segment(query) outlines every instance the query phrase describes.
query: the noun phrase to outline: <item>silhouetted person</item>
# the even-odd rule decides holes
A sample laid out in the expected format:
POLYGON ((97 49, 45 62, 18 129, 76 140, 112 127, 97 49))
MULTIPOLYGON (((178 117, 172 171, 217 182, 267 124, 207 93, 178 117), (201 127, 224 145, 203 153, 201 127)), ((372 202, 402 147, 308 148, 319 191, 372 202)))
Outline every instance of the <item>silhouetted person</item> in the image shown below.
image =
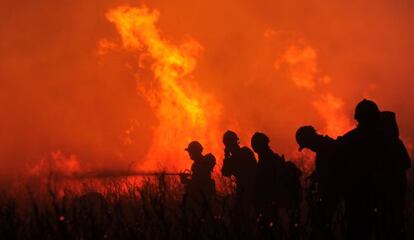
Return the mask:
POLYGON ((370 239, 373 234, 378 239, 404 239, 402 215, 405 192, 405 171, 410 167, 410 160, 404 145, 398 137, 398 129, 394 118, 394 124, 390 124, 387 118, 387 113, 381 113, 378 107, 374 102, 365 99, 356 106, 354 118, 358 123, 357 127, 339 139, 340 145, 340 156, 343 160, 344 166, 344 187, 347 227, 347 240, 370 239))
MULTIPOLYGON (((297 212, 300 198, 300 182, 299 177, 301 174, 298 168, 293 163, 285 161, 284 157, 272 151, 269 145, 269 138, 264 134, 256 131, 251 140, 252 149, 258 154, 258 164, 256 176, 256 202, 259 215, 262 219, 262 223, 265 226, 273 226, 277 224, 278 220, 278 210, 283 208, 287 210, 289 216, 287 220, 289 229, 292 235, 296 234, 295 228, 298 226, 297 212)), ((297 238, 297 236, 290 236, 293 238, 297 238)))
POLYGON ((386 148, 384 149, 387 157, 384 162, 379 162, 379 172, 378 176, 380 186, 384 186, 380 190, 380 199, 378 204, 379 212, 378 229, 380 229, 379 233, 385 235, 384 239, 406 239, 406 235, 404 227, 404 210, 407 185, 407 179, 406 172, 411 166, 411 160, 407 150, 403 143, 399 137, 399 132, 397 123, 395 113, 386 111, 380 113, 380 132, 384 135, 386 148))
POLYGON ((240 147, 239 143, 239 139, 236 133, 232 131, 227 131, 223 136, 223 142, 225 146, 224 153, 223 167, 222 167, 221 171, 224 176, 229 177, 234 176, 236 180, 236 194, 237 198, 236 203, 236 210, 244 214, 248 214, 252 213, 255 190, 255 179, 257 164, 254 154, 248 147, 240 147))
POLYGON ((215 157, 211 153, 204 155, 202 154, 203 148, 201 144, 197 141, 192 141, 185 150, 187 151, 193 163, 191 167, 191 178, 182 177, 182 183, 186 185, 186 192, 183 201, 184 207, 189 208, 193 211, 209 211, 211 207, 210 204, 213 199, 215 195, 215 182, 211 177, 211 173, 216 163, 215 157))
POLYGON ((324 136, 317 133, 315 129, 311 126, 303 126, 298 129, 296 133, 296 140, 299 146, 299 151, 306 148, 316 153, 315 162, 315 169, 309 178, 312 182, 312 186, 316 186, 315 192, 312 196, 308 196, 310 200, 310 204, 313 212, 312 216, 311 239, 319 240, 328 239, 330 240, 334 238, 332 226, 333 216, 340 200, 340 193, 341 185, 340 181, 341 165, 336 157, 337 147, 336 141, 328 136, 324 136))

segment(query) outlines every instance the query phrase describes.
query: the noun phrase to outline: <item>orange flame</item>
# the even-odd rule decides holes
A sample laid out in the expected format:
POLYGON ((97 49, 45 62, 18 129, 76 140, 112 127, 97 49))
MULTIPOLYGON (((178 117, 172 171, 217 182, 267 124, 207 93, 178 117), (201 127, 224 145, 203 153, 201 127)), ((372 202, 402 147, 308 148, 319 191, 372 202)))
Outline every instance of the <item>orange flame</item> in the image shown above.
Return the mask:
POLYGON ((323 132, 328 134, 332 137, 337 137, 343 135, 344 133, 352 128, 351 120, 347 117, 343 111, 343 101, 339 98, 330 93, 322 96, 318 99, 313 102, 313 105, 316 109, 325 122, 325 126, 322 130, 323 132))
MULTIPOLYGON (((316 110, 320 117, 325 122, 321 129, 317 129, 320 133, 329 135, 331 137, 335 138, 345 133, 352 128, 352 123, 349 117, 345 113, 343 108, 344 104, 341 98, 330 92, 325 90, 321 90, 321 85, 327 85, 331 82, 331 78, 326 75, 322 75, 318 67, 318 59, 317 51, 312 47, 307 44, 304 40, 300 40, 298 43, 290 45, 282 55, 274 64, 275 69, 279 70, 283 64, 288 68, 291 81, 299 88, 304 89, 313 93, 311 101, 312 105, 316 110)), ((314 153, 307 151, 298 152, 295 148, 292 155, 296 162, 302 167, 305 172, 310 172, 314 166, 311 159, 314 159, 314 153)))
POLYGON ((75 174, 81 172, 81 165, 77 156, 73 154, 66 155, 62 151, 58 150, 57 151, 53 151, 48 154, 44 156, 34 165, 29 167, 28 172, 30 176, 38 176, 42 177, 47 176, 50 174, 54 174, 58 176, 65 176, 67 177, 75 174))
POLYGON ((192 140, 199 140, 208 150, 217 149, 218 136, 218 119, 220 112, 220 106, 209 96, 201 92, 193 81, 191 74, 196 66, 196 58, 202 48, 196 41, 188 40, 178 46, 171 43, 162 37, 156 26, 159 15, 158 10, 150 11, 147 7, 137 8, 122 6, 107 12, 107 17, 116 27, 122 38, 122 43, 124 48, 135 51, 142 57, 150 57, 153 62, 151 69, 158 86, 147 89, 139 87, 140 93, 147 99, 154 110, 159 121, 158 125, 154 130, 152 144, 148 152, 145 163, 138 168, 170 168, 181 169, 189 166, 184 147, 192 140))
POLYGON ((300 40, 297 44, 292 44, 279 59, 277 59, 274 65, 277 71, 281 66, 281 64, 286 64, 289 70, 291 80, 297 87, 305 89, 314 93, 315 98, 311 101, 313 106, 325 122, 325 126, 320 131, 333 137, 336 137, 341 135, 352 128, 351 120, 348 118, 343 109, 343 100, 330 92, 324 92, 319 89, 320 85, 327 85, 331 82, 331 78, 329 76, 321 74, 318 68, 318 56, 315 49, 304 42, 304 40, 300 40))

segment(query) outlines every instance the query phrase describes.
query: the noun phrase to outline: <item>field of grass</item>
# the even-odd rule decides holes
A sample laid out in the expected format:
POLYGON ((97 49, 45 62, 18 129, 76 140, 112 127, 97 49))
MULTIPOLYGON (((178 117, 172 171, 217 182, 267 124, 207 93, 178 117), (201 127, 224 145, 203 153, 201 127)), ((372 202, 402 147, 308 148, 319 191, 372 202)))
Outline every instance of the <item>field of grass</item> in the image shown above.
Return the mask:
MULTIPOLYGON (((0 193, 0 239, 267 239, 287 239, 292 235, 284 226, 284 215, 280 213, 280 219, 270 227, 261 225, 254 214, 242 217, 233 210, 234 198, 231 194, 231 187, 227 186, 216 198, 210 207, 201 212, 191 212, 182 207, 181 202, 184 190, 176 178, 171 177, 165 180, 150 178, 133 181, 129 179, 106 180, 98 182, 91 182, 73 183, 62 185, 49 180, 38 185, 31 184, 14 190, 5 190, 0 193)), ((300 239, 309 239, 309 225, 307 220, 308 206, 304 200, 301 206, 301 219, 297 227, 297 233, 300 239)), ((407 228, 410 239, 414 239, 414 195, 410 192, 407 198, 407 228)), ((343 239, 338 229, 338 239, 343 239)), ((340 230, 340 219, 336 224, 340 230)))

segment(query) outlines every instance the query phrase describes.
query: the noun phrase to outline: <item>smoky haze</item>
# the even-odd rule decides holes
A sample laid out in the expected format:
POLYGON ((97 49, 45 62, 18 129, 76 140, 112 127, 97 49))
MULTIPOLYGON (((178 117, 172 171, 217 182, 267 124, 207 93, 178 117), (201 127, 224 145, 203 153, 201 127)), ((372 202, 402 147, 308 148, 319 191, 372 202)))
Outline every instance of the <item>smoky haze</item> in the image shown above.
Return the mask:
POLYGON ((108 10, 119 5, 146 6, 160 11, 159 28, 163 36, 172 42, 179 42, 190 37, 203 47, 193 74, 196 84, 223 106, 221 119, 238 123, 243 143, 248 143, 248 137, 257 130, 269 133, 275 150, 289 154, 296 148, 293 136, 297 127, 303 124, 313 124, 320 130, 326 128, 327 121, 313 103, 329 93, 344 102, 341 112, 351 118, 354 105, 363 97, 374 99, 382 109, 396 111, 402 134, 407 141, 414 139, 412 94, 414 70, 412 62, 414 51, 414 34, 411 26, 414 21, 414 2, 406 0, 365 2, 357 1, 214 1, 146 1, 86 1, 2 1, 0 9, 0 125, 0 174, 6 179, 18 175, 53 151, 61 151, 65 155, 75 154, 83 166, 103 168, 126 167, 134 163, 139 165, 151 144, 153 128, 157 126, 158 120, 148 103, 137 91, 139 85, 151 81, 151 74, 143 72, 136 76, 139 58, 137 54, 116 48, 99 55, 99 43, 103 38, 116 43, 121 39, 115 28, 104 16, 108 10), (282 58, 292 46, 311 50, 312 56, 293 68, 282 58), (292 71, 300 71, 299 77, 314 83, 314 87, 303 87, 294 82, 292 71))

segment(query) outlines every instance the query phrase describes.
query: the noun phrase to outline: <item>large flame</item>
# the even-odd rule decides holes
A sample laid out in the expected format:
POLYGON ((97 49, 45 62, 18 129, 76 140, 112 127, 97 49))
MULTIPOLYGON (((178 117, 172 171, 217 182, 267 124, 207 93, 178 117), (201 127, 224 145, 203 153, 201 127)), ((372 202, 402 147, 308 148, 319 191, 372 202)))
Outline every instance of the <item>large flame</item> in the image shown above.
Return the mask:
POLYGON ((283 63, 288 65, 290 77, 293 82, 298 88, 302 88, 313 93, 314 99, 310 99, 312 104, 324 122, 324 124, 320 130, 322 133, 330 135, 332 137, 336 137, 341 135, 352 128, 352 124, 350 119, 345 113, 343 109, 344 104, 342 99, 330 91, 322 90, 322 85, 329 85, 332 81, 331 77, 320 73, 318 65, 318 56, 316 50, 302 39, 291 45, 290 45, 282 56, 277 59, 274 65, 277 70, 280 68, 283 63))
POLYGON ((200 44, 190 39, 179 45, 175 45, 163 38, 156 26, 159 15, 158 10, 150 11, 147 7, 137 8, 123 6, 112 10, 107 14, 107 18, 115 24, 122 39, 123 47, 134 51, 142 57, 150 57, 153 62, 151 69, 158 84, 149 88, 139 87, 141 93, 149 102, 151 107, 155 110, 159 124, 154 130, 152 143, 144 163, 140 163, 140 168, 176 168, 181 169, 189 166, 184 150, 185 146, 192 140, 199 140, 209 150, 217 150, 218 134, 218 118, 220 111, 220 105, 214 102, 212 98, 198 89, 196 85, 192 80, 192 73, 196 65, 196 58, 201 49, 200 44))
MULTIPOLYGON (((349 3, 328 1, 306 4, 294 1, 239 1, 192 1, 184 0, 147 2, 149 7, 119 7, 110 1, 75 1, 70 6, 50 0, 41 5, 29 0, 22 5, 11 3, 2 8, 0 56, 1 125, 0 140, 0 183, 15 179, 29 166, 34 166, 30 174, 44 174, 48 168, 64 174, 97 170, 124 170, 135 164, 148 170, 156 170, 163 167, 186 168, 191 164, 184 150, 190 140, 199 140, 204 146, 206 152, 213 152, 219 165, 222 161, 221 133, 228 128, 239 133, 241 144, 249 146, 253 131, 262 131, 269 135, 273 149, 290 159, 299 158, 294 133, 300 125, 314 125, 319 132, 335 137, 344 133, 355 125, 352 116, 354 105, 364 97, 375 100, 382 110, 396 111, 401 134, 408 146, 414 135, 411 94, 413 70, 409 57, 413 51, 414 34, 406 34, 413 19, 410 6, 403 7, 390 1, 378 4, 368 12, 366 3, 355 3, 348 12, 349 3), (362 29, 361 21, 372 27, 362 29), (54 153, 59 148, 62 157, 54 153)), ((122 4, 134 5, 136 1, 122 0, 122 4)))
MULTIPOLYGON (((192 78, 192 73, 196 65, 196 59, 202 48, 200 44, 190 39, 179 45, 175 45, 161 36, 156 24, 159 17, 159 11, 150 11, 147 7, 139 8, 124 6, 112 10, 107 13, 107 18, 116 25, 118 31, 122 38, 123 47, 140 55, 140 59, 151 58, 153 63, 151 69, 157 84, 148 87, 139 86, 140 93, 147 99, 157 115, 158 125, 154 130, 152 143, 144 163, 140 163, 139 167, 144 169, 172 167, 178 169, 188 166, 183 150, 184 146, 193 139, 200 140, 212 151, 219 152, 220 133, 219 120, 221 106, 213 100, 211 96, 200 91, 192 78)), ((292 82, 299 88, 313 92, 314 97, 310 101, 325 123, 320 131, 333 137, 339 136, 351 128, 350 122, 344 113, 342 99, 329 92, 324 92, 319 89, 321 85, 326 85, 330 83, 331 77, 319 73, 316 50, 301 39, 288 47, 285 52, 275 61, 275 68, 279 69, 282 64, 286 64, 289 68, 292 82)), ((106 41, 101 41, 104 50, 114 46, 106 41)), ((145 60, 140 60, 140 66, 145 67, 141 62, 145 60)))

